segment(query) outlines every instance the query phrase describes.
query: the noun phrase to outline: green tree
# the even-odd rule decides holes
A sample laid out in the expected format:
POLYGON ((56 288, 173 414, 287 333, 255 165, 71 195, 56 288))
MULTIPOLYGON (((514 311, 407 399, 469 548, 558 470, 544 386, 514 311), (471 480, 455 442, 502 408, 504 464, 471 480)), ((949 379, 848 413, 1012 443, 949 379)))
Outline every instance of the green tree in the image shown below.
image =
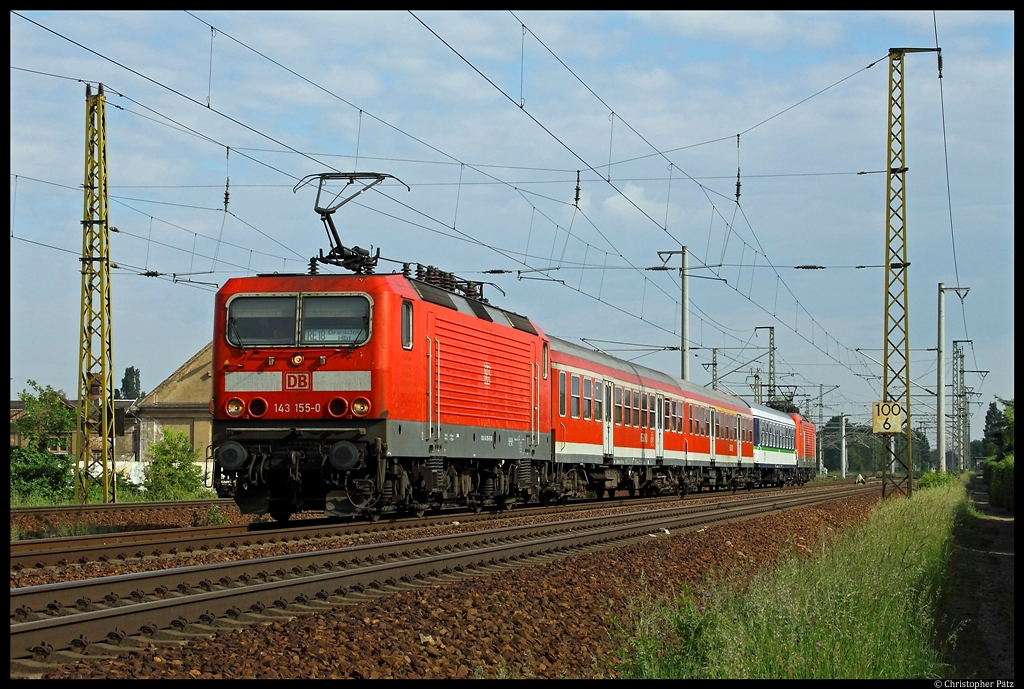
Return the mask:
POLYGON ((1002 447, 1003 457, 1013 455, 1014 451, 1014 399, 1005 400, 997 397, 1004 405, 1003 416, 1004 414, 1005 425, 1003 431, 1003 443, 1002 447))
POLYGON ((26 497, 32 495, 50 501, 62 500, 71 496, 73 482, 73 458, 69 455, 71 437, 76 425, 76 411, 66 399, 64 393, 49 386, 42 387, 32 380, 27 381, 34 393, 24 390, 18 394, 25 410, 11 425, 25 440, 24 447, 10 448, 11 494, 26 497))
POLYGON ((188 434, 167 429, 162 439, 148 447, 149 462, 145 470, 144 484, 149 498, 153 500, 177 500, 194 499, 205 496, 203 481, 203 470, 195 463, 200 454, 200 450, 193 450, 188 434))
POLYGON ((120 388, 115 390, 115 398, 122 399, 137 399, 145 395, 141 388, 141 381, 139 368, 131 367, 127 367, 120 388))
POLYGON ((995 456, 998 460, 1002 455, 1004 439, 1003 433, 1006 427, 1006 420, 1004 412, 998 408, 997 403, 992 401, 986 414, 983 434, 984 450, 984 456, 989 457, 995 456))

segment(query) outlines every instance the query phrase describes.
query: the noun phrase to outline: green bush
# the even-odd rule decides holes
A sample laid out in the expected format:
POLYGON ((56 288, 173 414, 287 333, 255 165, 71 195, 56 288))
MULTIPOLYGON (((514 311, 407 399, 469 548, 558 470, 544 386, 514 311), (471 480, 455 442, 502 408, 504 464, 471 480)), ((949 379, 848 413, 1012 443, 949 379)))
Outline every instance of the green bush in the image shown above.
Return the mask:
POLYGON ((1009 454, 1002 460, 997 462, 990 460, 986 463, 987 473, 990 477, 989 486, 989 497, 991 504, 1003 507, 1009 511, 1014 511, 1014 454, 1009 454))
POLYGON ((148 449, 150 460, 145 470, 144 484, 149 500, 186 500, 207 497, 208 491, 204 489, 203 470, 194 462, 199 458, 200 450, 193 450, 190 439, 185 433, 167 430, 163 439, 151 445, 148 449))
POLYGON ((960 481, 955 473, 940 472, 936 472, 929 470, 922 474, 916 485, 916 488, 923 489, 946 485, 954 484, 960 481))
POLYGON ((68 455, 56 455, 31 445, 10 449, 10 484, 12 499, 19 497, 27 501, 31 495, 36 501, 57 502, 71 499, 73 492, 73 461, 68 455))

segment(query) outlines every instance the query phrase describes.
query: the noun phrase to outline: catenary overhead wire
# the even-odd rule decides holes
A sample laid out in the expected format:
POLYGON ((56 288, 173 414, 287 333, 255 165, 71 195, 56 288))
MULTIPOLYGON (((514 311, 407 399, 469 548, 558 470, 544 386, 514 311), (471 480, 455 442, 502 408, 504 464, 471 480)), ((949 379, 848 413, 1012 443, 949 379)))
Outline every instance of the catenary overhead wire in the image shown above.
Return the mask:
MULTIPOLYGON (((114 63, 123 68, 127 69, 140 76, 147 79, 148 80, 158 84, 169 90, 170 90, 178 95, 182 96, 191 101, 194 102, 199 103, 193 99, 189 98, 188 96, 184 96, 184 94, 182 94, 173 89, 162 84, 160 84, 154 80, 151 79, 134 70, 132 70, 111 59, 104 56, 97 52, 87 48, 79 43, 77 43, 77 42, 67 38, 58 33, 51 30, 46 27, 43 26, 37 22, 33 22, 32 20, 27 20, 47 30, 54 34, 66 39, 75 44, 78 45, 84 49, 85 49, 92 53, 114 63)), ((267 138, 276 143, 283 145, 285 144, 283 144, 272 137, 268 135, 263 134, 257 130, 253 129, 254 128, 249 127, 229 116, 224 114, 217 111, 214 111, 221 115, 234 122, 246 128, 267 138)), ((299 154, 302 155, 301 152, 295 150, 290 147, 286 146, 286 148, 288 148, 294 152, 299 154)), ((638 207, 636 208, 641 211, 644 215, 647 215, 643 210, 638 207)), ((632 205, 636 206, 637 205, 627 198, 632 205)), ((655 222, 656 226, 657 225, 656 221, 653 221, 653 218, 651 218, 652 222, 655 222)), ((604 237, 606 241, 608 241, 607 238, 608 237, 604 237)), ((591 170, 593 170, 593 168, 589 166, 591 170)), ((621 253, 619 253, 619 254, 621 258, 621 253)), ((444 223, 440 223, 443 225, 444 225, 444 223)), ((311 156, 307 156, 305 157, 309 157, 311 156)), ((329 167, 331 166, 327 166, 325 167, 329 167)), ((543 128, 543 125, 539 125, 542 126, 543 128)), ((318 162, 319 164, 319 161, 315 161, 318 162)), ((538 124, 540 124, 539 121, 538 124)), ((648 216, 649 218, 651 217, 649 216, 648 216)), ((18 15, 21 16, 23 15, 18 15)), ((557 136, 556 139, 557 141, 557 136)), ((646 275, 645 278, 646 280, 646 275)))

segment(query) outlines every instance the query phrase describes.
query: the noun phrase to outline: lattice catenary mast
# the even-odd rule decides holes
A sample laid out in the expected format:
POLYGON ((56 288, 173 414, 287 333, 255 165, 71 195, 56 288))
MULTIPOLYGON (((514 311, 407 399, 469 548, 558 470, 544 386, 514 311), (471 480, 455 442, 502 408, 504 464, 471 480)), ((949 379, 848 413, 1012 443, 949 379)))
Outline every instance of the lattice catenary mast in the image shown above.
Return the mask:
POLYGON ((86 84, 86 129, 83 230, 79 375, 74 495, 76 503, 88 503, 90 486, 95 483, 102 485, 102 502, 116 502, 116 485, 114 479, 114 413, 109 240, 105 114, 105 97, 101 83, 95 96, 86 84))
MULTIPOLYGON (((911 496, 913 470, 911 414, 909 320, 907 270, 909 266, 906 237, 906 217, 905 176, 907 169, 904 141, 905 121, 903 74, 905 52, 937 52, 939 48, 892 48, 889 52, 889 93, 885 283, 884 316, 883 401, 901 404, 904 411, 905 454, 901 454, 895 441, 886 443, 886 460, 883 464, 883 496, 896 492, 911 496), (895 470, 898 464, 902 471, 895 470)), ((941 78, 941 52, 939 58, 939 73, 941 78)))

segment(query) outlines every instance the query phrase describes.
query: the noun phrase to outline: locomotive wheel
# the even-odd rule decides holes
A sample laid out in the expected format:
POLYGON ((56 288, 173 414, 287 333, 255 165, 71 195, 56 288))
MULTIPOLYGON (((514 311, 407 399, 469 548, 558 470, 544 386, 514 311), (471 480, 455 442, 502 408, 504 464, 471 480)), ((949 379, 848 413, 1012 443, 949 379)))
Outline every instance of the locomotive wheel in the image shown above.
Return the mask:
POLYGON ((280 512, 271 512, 270 515, 274 521, 282 523, 288 521, 291 515, 290 513, 280 512))
POLYGON ((607 493, 609 499, 614 499, 615 497, 615 489, 608 489, 607 493))
POLYGON ((364 517, 371 523, 374 523, 378 521, 380 517, 380 513, 376 510, 372 509, 366 509, 363 513, 364 517))
POLYGON ((411 509, 412 514, 416 517, 421 518, 425 516, 427 507, 425 505, 418 503, 414 503, 411 509))
POLYGON ((604 487, 598 487, 595 491, 597 500, 605 500, 605 492, 606 492, 604 487))

